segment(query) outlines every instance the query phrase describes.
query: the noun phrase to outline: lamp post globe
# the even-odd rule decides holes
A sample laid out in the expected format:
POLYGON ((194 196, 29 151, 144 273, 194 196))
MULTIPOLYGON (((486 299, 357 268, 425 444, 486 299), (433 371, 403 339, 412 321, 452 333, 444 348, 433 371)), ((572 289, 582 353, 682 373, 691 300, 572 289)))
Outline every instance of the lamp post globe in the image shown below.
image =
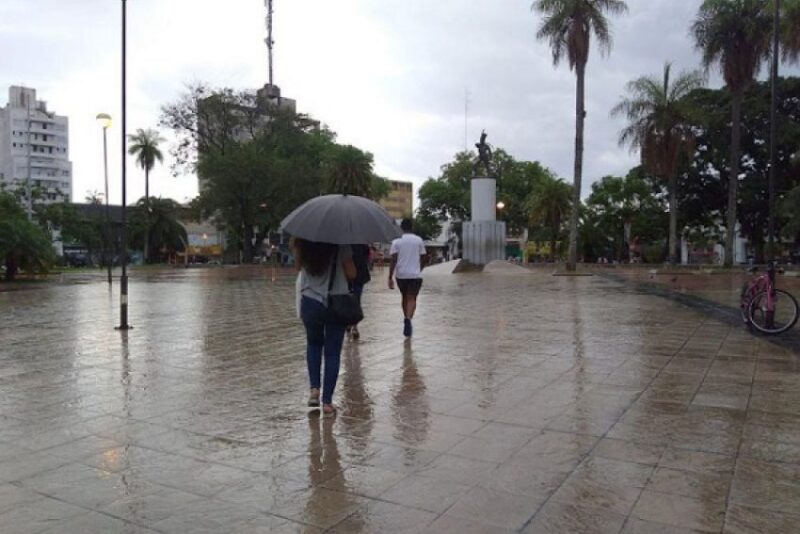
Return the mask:
POLYGON ((96 117, 97 121, 103 129, 111 128, 112 123, 112 118, 109 114, 105 113, 99 113, 96 117))

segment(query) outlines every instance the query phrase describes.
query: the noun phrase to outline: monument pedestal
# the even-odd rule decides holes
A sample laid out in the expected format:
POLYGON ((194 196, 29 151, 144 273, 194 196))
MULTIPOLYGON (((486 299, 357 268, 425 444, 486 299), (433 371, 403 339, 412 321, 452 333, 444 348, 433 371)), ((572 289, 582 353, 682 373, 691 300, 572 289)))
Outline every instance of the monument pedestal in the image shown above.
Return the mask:
POLYGON ((492 261, 505 259, 505 247, 506 227, 505 222, 496 220, 496 180, 491 178, 476 178, 471 181, 471 207, 472 221, 463 223, 462 237, 463 241, 463 258, 473 264, 484 265, 492 261))

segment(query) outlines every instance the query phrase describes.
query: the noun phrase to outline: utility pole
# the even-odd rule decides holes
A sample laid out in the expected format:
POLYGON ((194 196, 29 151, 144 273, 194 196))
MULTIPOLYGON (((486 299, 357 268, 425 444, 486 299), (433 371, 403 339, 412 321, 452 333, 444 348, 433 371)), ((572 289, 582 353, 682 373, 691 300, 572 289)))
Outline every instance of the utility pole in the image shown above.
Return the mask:
POLYGON ((273 85, 273 49, 274 41, 272 37, 273 33, 273 0, 265 0, 265 4, 267 8, 267 16, 266 20, 267 30, 267 37, 265 40, 268 50, 268 55, 269 85, 273 85))
POLYGON ((464 151, 467 152, 467 141, 468 119, 468 110, 469 98, 468 89, 465 88, 464 111, 464 151))
POLYGON ((775 4, 773 36, 773 47, 771 77, 771 98, 770 121, 770 163, 768 189, 769 193, 768 245, 770 261, 775 261, 775 245, 774 241, 775 227, 775 180, 777 157, 777 89, 779 65, 780 43, 780 0, 775 0, 775 4))

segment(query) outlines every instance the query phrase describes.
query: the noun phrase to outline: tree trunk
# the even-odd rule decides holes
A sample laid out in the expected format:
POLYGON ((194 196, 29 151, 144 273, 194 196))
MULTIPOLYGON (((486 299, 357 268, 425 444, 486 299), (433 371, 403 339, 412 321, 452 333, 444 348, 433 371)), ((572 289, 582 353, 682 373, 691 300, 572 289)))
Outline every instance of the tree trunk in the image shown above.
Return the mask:
POLYGON ((678 203, 677 196, 677 172, 673 172, 669 178, 669 246, 668 260, 670 264, 675 265, 679 263, 678 247, 677 228, 678 203))
POLYGON ((577 244, 579 211, 581 200, 582 169, 583 165, 585 106, 584 98, 585 84, 585 64, 579 63, 576 67, 577 86, 576 91, 576 127, 574 173, 574 186, 572 210, 570 217, 569 240, 569 248, 567 264, 567 271, 576 271, 577 259, 577 244))
POLYGON ((149 195, 149 169, 145 168, 145 224, 146 228, 145 230, 144 241, 143 262, 147 264, 149 257, 150 229, 150 218, 149 195))
POLYGON ((734 246, 736 234, 738 177, 740 172, 740 160, 741 118, 741 110, 743 98, 743 89, 733 92, 732 105, 732 117, 730 163, 730 171, 728 183, 728 197, 725 248, 725 260, 723 264, 727 267, 732 267, 734 260, 734 246))
POLYGON ((18 269, 16 260, 13 253, 8 252, 5 258, 5 264, 6 268, 5 279, 8 283, 14 281, 18 269))
POLYGON ((253 253, 252 239, 253 237, 253 226, 245 224, 243 228, 243 263, 249 264, 252 263, 253 253))

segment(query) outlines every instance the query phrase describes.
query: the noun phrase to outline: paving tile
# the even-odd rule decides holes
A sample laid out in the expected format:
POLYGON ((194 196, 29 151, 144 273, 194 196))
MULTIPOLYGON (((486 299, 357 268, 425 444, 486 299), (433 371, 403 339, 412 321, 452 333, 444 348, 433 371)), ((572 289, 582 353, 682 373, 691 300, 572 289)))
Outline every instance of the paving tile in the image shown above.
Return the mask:
POLYGON ((557 532, 576 532, 598 534, 619 533, 625 520, 625 516, 602 509, 592 508, 571 503, 567 504, 558 502, 550 501, 541 508, 528 526, 521 531, 525 533, 536 533, 547 534, 557 532))
POLYGON ((455 482, 438 480, 438 479, 415 475, 411 475, 396 484, 379 496, 383 500, 440 514, 445 511, 465 493, 470 490, 471 486, 455 482))
MULTIPOLYGON (((0 303, 4 337, 0 355, 0 531, 38 532, 62 524, 75 531, 246 532, 386 531, 433 532, 573 531, 676 532, 713 531, 724 532, 791 531, 800 502, 800 366, 797 353, 692 309, 600 276, 568 280, 534 269, 522 276, 468 275, 426 279, 413 341, 405 344, 397 329, 397 295, 376 283, 367 287, 362 340, 346 344, 335 402, 341 407, 337 419, 310 419, 302 403, 307 391, 303 330, 292 310, 294 272, 248 268, 131 271, 131 309, 136 329, 121 337, 103 280, 84 273, 82 283, 47 284, 33 292, 2 293, 0 303)), ((701 280, 714 285, 735 275, 722 275, 701 280)))
POLYGON ((335 526, 330 532, 339 533, 386 532, 411 533, 418 533, 424 531, 429 524, 436 519, 436 514, 391 503, 377 501, 368 504, 364 507, 357 510, 335 526))
POLYGON ((519 530, 532 517, 544 501, 524 496, 477 487, 464 494, 444 515, 472 521, 479 524, 513 530, 519 530))
POLYGON ((800 514, 777 512, 733 504, 727 511, 723 532, 727 534, 781 534, 796 531, 800 522, 800 514))
POLYGON ((720 502, 707 502, 685 497, 654 492, 646 490, 642 494, 631 513, 632 517, 650 522, 659 523, 681 528, 692 529, 704 531, 719 532, 723 526, 725 504, 720 502))

